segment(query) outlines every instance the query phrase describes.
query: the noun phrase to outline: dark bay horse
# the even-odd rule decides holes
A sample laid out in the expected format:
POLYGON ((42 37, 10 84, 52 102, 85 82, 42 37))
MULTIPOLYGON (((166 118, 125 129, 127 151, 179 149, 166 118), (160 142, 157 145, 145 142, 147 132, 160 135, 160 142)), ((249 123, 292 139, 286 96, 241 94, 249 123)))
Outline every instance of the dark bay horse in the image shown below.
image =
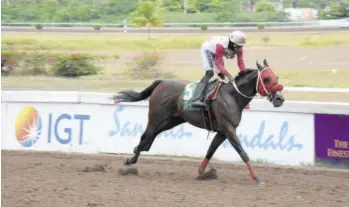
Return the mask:
MULTIPOLYGON (((201 163, 198 170, 199 175, 204 174, 207 165, 217 149, 224 141, 227 138, 247 166, 251 177, 258 183, 261 181, 252 168, 247 154, 243 148, 237 135, 236 130, 239 125, 241 118, 243 109, 248 105, 258 92, 263 97, 267 97, 269 101, 273 103, 274 107, 279 107, 283 104, 284 99, 281 93, 283 86, 278 83, 278 79, 270 67, 265 58, 263 66, 256 62, 258 69, 247 69, 239 72, 234 81, 235 82, 223 83, 220 88, 215 99, 209 105, 211 112, 216 118, 212 125, 211 131, 217 132, 211 143, 204 160, 201 163)), ((203 129, 207 128, 200 110, 188 110, 184 107, 182 99, 183 91, 189 82, 185 81, 165 80, 156 80, 148 87, 139 93, 131 90, 126 91, 122 91, 113 97, 114 103, 127 102, 136 102, 149 98, 149 102, 148 123, 145 131, 142 135, 139 143, 134 149, 134 155, 130 158, 126 158, 124 165, 130 165, 136 163, 142 151, 149 151, 157 135, 164 131, 168 130, 186 122, 192 125, 203 129)))

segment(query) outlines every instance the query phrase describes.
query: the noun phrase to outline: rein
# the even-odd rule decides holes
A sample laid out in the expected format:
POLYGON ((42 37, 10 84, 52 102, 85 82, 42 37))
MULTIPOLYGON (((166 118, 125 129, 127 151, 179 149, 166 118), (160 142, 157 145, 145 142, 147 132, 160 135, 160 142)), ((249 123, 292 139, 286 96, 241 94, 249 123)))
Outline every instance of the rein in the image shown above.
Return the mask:
POLYGON ((267 67, 265 68, 261 71, 258 69, 258 74, 256 86, 256 91, 257 91, 256 95, 252 96, 248 96, 242 93, 238 88, 235 82, 236 81, 232 82, 231 82, 238 93, 242 96, 246 98, 252 99, 257 96, 258 92, 259 83, 260 81, 262 85, 265 92, 266 92, 266 93, 268 97, 270 93, 267 90, 264 83, 263 82, 262 80, 261 82, 261 74, 267 69, 269 69, 269 67, 267 67))

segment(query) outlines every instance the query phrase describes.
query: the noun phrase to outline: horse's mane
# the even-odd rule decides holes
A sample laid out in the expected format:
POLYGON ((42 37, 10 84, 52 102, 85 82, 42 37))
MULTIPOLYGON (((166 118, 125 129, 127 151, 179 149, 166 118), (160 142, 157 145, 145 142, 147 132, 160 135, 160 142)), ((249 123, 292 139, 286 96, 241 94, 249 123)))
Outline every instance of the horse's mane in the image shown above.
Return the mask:
POLYGON ((234 79, 236 83, 237 82, 238 82, 242 80, 249 74, 257 70, 255 69, 249 69, 245 68, 247 69, 241 71, 236 75, 234 79))

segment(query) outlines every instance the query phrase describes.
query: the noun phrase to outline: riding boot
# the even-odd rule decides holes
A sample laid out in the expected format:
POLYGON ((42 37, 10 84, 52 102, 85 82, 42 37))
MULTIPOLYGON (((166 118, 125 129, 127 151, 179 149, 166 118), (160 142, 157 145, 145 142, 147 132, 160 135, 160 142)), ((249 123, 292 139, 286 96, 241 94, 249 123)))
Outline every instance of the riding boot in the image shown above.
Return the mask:
POLYGON ((198 107, 205 107, 205 104, 202 99, 203 92, 205 89, 208 83, 203 83, 199 82, 196 88, 194 95, 193 102, 193 106, 198 107))

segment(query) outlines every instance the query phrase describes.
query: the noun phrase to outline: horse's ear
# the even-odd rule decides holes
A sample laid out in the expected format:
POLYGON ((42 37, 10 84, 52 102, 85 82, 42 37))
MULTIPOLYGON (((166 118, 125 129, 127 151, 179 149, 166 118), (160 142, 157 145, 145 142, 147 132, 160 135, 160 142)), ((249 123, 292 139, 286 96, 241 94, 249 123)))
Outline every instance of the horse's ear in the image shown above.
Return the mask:
POLYGON ((264 69, 263 68, 258 62, 257 60, 256 62, 257 68, 260 70, 264 69))
POLYGON ((268 63, 266 59, 264 59, 263 63, 265 67, 269 67, 268 63))

